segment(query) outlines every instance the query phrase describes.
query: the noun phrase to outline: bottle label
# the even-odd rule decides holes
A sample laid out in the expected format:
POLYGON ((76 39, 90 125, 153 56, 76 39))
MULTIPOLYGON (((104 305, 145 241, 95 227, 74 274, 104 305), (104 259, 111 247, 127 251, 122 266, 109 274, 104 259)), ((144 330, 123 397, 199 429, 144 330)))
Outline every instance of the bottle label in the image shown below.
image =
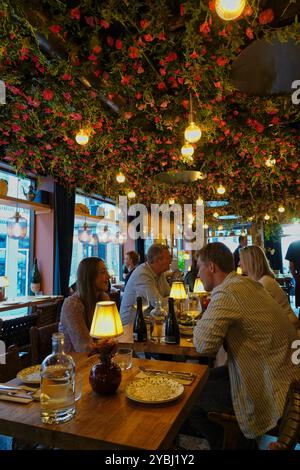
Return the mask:
POLYGON ((35 293, 40 291, 40 283, 31 283, 30 287, 31 291, 35 293))

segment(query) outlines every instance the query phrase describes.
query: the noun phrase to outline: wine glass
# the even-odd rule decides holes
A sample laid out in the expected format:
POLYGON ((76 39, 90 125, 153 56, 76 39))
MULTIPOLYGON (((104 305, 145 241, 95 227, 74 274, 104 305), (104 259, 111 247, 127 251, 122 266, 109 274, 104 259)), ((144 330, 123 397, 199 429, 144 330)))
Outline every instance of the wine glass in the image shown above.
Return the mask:
POLYGON ((200 300, 197 296, 189 296, 188 301, 188 309, 187 314, 192 320, 192 326, 194 327, 196 323, 195 321, 198 316, 202 313, 202 308, 200 300))

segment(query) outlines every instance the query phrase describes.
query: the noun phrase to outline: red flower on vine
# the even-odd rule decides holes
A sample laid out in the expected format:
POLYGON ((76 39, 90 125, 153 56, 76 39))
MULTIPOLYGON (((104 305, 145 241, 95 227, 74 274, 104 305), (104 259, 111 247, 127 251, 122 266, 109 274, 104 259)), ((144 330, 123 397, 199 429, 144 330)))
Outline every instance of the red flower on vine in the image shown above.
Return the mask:
POLYGON ((72 19, 80 20, 80 8, 78 7, 71 9, 70 15, 72 19))
POLYGON ((54 96, 54 92, 51 90, 48 89, 44 90, 42 94, 43 98, 47 101, 51 101, 52 100, 54 96))
POLYGON ((205 21, 205 22, 201 24, 199 28, 199 32, 205 36, 209 35, 211 31, 211 30, 207 21, 205 21))
POLYGON ((131 59, 135 59, 138 58, 138 49, 136 47, 132 46, 130 47, 129 48, 129 54, 128 54, 131 59))
POLYGON ((61 26, 57 25, 51 25, 49 28, 50 31, 54 34, 58 34, 61 30, 61 26))
POLYGON ((272 22, 274 18, 274 13, 272 9, 270 8, 261 12, 259 16, 259 23, 262 25, 268 24, 272 22))

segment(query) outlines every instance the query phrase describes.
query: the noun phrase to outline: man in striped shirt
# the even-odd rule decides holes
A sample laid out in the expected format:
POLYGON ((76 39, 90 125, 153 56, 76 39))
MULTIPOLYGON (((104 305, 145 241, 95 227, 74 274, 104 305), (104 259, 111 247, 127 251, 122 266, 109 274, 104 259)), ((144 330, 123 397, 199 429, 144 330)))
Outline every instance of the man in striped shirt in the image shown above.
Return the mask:
POLYGON ((223 432, 219 426, 207 420, 207 411, 234 411, 241 430, 247 439, 255 439, 274 427, 282 414, 290 382, 300 378, 300 367, 292 363, 292 342, 297 339, 296 331, 279 305, 259 283, 234 272, 234 260, 230 251, 223 243, 212 243, 200 249, 198 258, 199 274, 206 290, 211 292, 211 302, 194 329, 194 345, 201 355, 215 355, 224 343, 228 352, 228 367, 212 369, 208 380, 197 408, 191 417, 191 421, 210 442, 212 448, 221 448, 223 432))

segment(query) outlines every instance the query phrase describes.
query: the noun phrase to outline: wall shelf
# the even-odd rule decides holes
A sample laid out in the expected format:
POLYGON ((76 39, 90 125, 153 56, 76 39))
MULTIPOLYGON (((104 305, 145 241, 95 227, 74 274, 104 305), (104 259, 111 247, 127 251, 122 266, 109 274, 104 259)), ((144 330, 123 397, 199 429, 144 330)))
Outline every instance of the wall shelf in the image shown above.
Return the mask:
POLYGON ((114 220, 92 215, 89 214, 85 215, 81 213, 75 212, 75 218, 84 222, 86 219, 87 223, 94 224, 100 222, 101 222, 104 224, 114 224, 118 225, 119 223, 119 221, 114 220))
POLYGON ((28 209, 28 210, 32 210, 37 214, 47 214, 52 212, 52 208, 48 205, 42 204, 32 201, 25 200, 21 199, 17 200, 16 198, 8 196, 2 195, 0 195, 0 205, 4 205, 9 206, 16 208, 17 204, 19 208, 28 209))

